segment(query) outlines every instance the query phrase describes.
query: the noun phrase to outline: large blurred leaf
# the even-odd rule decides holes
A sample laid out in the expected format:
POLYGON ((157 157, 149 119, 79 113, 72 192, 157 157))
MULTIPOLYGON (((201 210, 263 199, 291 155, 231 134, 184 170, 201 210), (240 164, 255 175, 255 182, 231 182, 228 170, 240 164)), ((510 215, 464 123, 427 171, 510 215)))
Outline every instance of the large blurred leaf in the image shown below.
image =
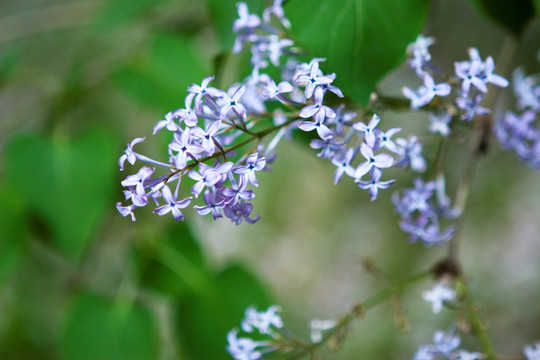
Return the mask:
POLYGON ((322 57, 327 59, 326 63, 320 64, 323 71, 337 73, 336 83, 349 96, 359 103, 366 104, 372 91, 384 75, 403 62, 407 45, 414 40, 423 29, 428 10, 429 0, 321 0, 316 2, 309 0, 291 0, 285 9, 292 23, 292 32, 298 44, 308 50, 313 57, 322 57))
MULTIPOLYGON (((167 233, 158 238, 148 239, 137 251, 140 282, 143 287, 152 289, 165 294, 172 295, 178 298, 185 296, 193 296, 193 291, 201 286, 192 284, 200 277, 208 277, 204 258, 200 247, 197 241, 188 227, 185 223, 179 222, 172 225, 167 233), (160 249, 167 252, 166 259, 157 260, 160 258, 160 249), (164 261, 168 261, 169 257, 171 263, 162 264, 164 261)), ((206 278, 201 281, 209 281, 206 278)))
POLYGON ((163 2, 159 0, 110 0, 103 3, 104 5, 103 9, 97 14, 92 24, 93 27, 100 30, 106 30, 131 20, 143 14, 153 7, 163 2))
POLYGON ((230 358, 226 351, 226 333, 234 327, 238 328, 247 306, 254 305, 261 310, 265 309, 271 304, 268 295, 258 280, 250 273, 242 267, 236 265, 227 268, 215 278, 214 287, 215 293, 211 301, 201 301, 197 296, 184 301, 179 305, 176 320, 176 327, 182 349, 188 359, 210 359, 217 360, 230 358))
POLYGON ((157 331, 151 313, 143 306, 129 302, 125 303, 118 301, 113 302, 93 295, 81 295, 75 300, 68 313, 66 322, 60 337, 60 349, 62 358, 68 360, 149 360, 157 358, 157 331))
POLYGON ((540 11, 540 0, 514 0, 510 1, 506 0, 469 0, 479 10, 499 23, 504 26, 517 35, 521 34, 528 22, 534 18, 535 14, 535 4, 536 6, 537 16, 540 11))
MULTIPOLYGON (((233 46, 236 35, 232 31, 234 20, 238 19, 238 14, 236 4, 240 1, 234 0, 207 0, 206 3, 214 24, 220 46, 222 50, 231 50, 233 46)), ((243 2, 247 4, 250 12, 256 14, 262 14, 263 7, 266 2, 263 0, 244 0, 243 2)))
POLYGON ((6 148, 6 158, 5 167, 7 183, 13 190, 18 192, 28 208, 37 214, 52 233, 52 243, 54 247, 72 259, 77 259, 83 250, 88 239, 107 207, 113 208, 111 194, 114 187, 114 176, 116 169, 115 141, 109 133, 96 130, 84 132, 78 140, 57 136, 50 139, 39 135, 27 134, 11 139, 6 148))
POLYGON ((26 229, 24 221, 21 202, 11 190, 4 187, 0 187, 0 275, 0 285, 10 273, 12 269, 18 262, 22 252, 26 244, 26 229))
POLYGON ((164 112, 184 106, 184 98, 187 94, 187 87, 192 83, 200 83, 203 78, 210 75, 210 63, 205 53, 195 42, 172 35, 157 35, 153 41, 151 51, 143 60, 120 69, 112 76, 117 86, 140 103, 154 108, 164 112))

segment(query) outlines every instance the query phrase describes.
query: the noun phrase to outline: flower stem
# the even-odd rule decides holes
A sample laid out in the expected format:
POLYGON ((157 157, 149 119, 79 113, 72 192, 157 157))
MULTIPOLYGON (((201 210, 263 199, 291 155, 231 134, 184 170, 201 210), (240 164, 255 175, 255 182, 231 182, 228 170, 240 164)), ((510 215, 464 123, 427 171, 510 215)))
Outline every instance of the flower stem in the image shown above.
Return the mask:
POLYGON ((335 327, 327 332, 327 333, 320 342, 313 344, 308 348, 303 350, 287 358, 290 360, 299 359, 306 355, 311 354, 317 349, 323 345, 336 335, 343 331, 353 320, 364 315, 365 312, 371 309, 396 295, 401 294, 423 282, 428 279, 430 279, 432 275, 432 271, 428 271, 418 274, 400 282, 395 283, 392 287, 381 291, 375 294, 364 301, 354 305, 352 309, 348 314, 344 315, 335 327))

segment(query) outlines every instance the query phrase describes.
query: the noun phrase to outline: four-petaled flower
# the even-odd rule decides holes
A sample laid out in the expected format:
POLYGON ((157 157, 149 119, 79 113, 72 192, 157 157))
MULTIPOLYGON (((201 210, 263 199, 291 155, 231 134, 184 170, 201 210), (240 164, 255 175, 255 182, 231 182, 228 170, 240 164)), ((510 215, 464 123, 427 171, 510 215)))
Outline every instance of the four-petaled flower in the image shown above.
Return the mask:
POLYGON ((442 310, 443 302, 448 301, 455 299, 456 295, 455 290, 446 286, 441 283, 437 283, 431 290, 425 291, 422 294, 422 298, 426 301, 432 303, 432 309, 433 313, 438 314, 442 310))
POLYGON ((367 126, 362 122, 355 123, 352 127, 356 130, 364 133, 364 138, 366 143, 372 148, 375 146, 376 137, 375 136, 375 130, 380 121, 380 119, 375 113, 367 126))
POLYGON ((366 158, 366 161, 360 164, 356 169, 354 176, 357 179, 359 179, 366 174, 373 168, 387 168, 393 165, 393 158, 391 155, 383 153, 374 156, 373 150, 370 146, 363 142, 360 149, 361 154, 366 158))
POLYGON ((182 200, 178 201, 175 193, 174 197, 168 186, 164 185, 162 189, 162 196, 166 203, 166 204, 155 209, 154 212, 161 216, 162 216, 172 211, 173 216, 176 221, 183 220, 185 216, 181 213, 180 209, 186 208, 190 203, 192 199, 191 197, 186 198, 182 200))
POLYGON ((220 113, 220 119, 224 120, 232 109, 242 120, 246 121, 246 108, 238 101, 246 91, 246 85, 241 85, 243 86, 238 87, 234 93, 231 98, 226 92, 222 93, 222 99, 224 104, 221 108, 220 113))
POLYGON ((383 172, 378 168, 374 167, 372 171, 372 175, 371 181, 362 181, 359 179, 355 180, 359 187, 363 189, 369 189, 370 198, 372 202, 377 199, 379 189, 386 189, 397 180, 380 181, 381 176, 383 172))
POLYGON ((255 171, 261 171, 265 166, 267 160, 263 157, 259 157, 258 152, 250 155, 246 158, 244 166, 236 167, 233 172, 240 174, 247 179, 249 183, 255 186, 260 186, 255 174, 255 171))
POLYGON ((124 164, 126 160, 133 166, 135 162, 137 157, 135 152, 133 152, 133 147, 135 144, 143 142, 146 138, 136 138, 128 144, 126 149, 123 154, 119 159, 118 163, 121 171, 124 170, 124 164))

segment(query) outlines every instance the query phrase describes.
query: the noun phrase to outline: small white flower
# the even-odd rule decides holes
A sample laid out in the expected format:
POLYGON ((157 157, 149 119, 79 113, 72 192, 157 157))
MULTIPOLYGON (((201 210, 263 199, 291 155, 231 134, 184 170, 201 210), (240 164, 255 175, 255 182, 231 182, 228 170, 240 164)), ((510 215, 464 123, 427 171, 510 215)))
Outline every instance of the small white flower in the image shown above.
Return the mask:
POLYGON ((311 339, 312 343, 319 343, 322 339, 322 332, 333 328, 337 325, 337 321, 334 319, 322 320, 318 319, 314 319, 310 321, 311 335, 311 339))
POLYGON ((259 312, 252 306, 248 307, 246 310, 244 319, 242 320, 241 327, 245 332, 251 333, 256 328, 261 334, 271 334, 272 332, 271 327, 272 325, 277 328, 283 327, 283 322, 281 317, 276 313, 281 310, 279 306, 273 305, 268 308, 265 312, 259 312))
POLYGON ((540 341, 539 341, 535 343, 536 344, 526 346, 524 349, 524 353, 528 360, 540 360, 540 341))
POLYGON ((442 283, 437 283, 432 290, 425 291, 422 293, 422 297, 424 300, 432 303, 432 309, 435 314, 439 313, 442 309, 443 303, 445 301, 453 300, 456 296, 456 292, 452 289, 441 284, 442 283))

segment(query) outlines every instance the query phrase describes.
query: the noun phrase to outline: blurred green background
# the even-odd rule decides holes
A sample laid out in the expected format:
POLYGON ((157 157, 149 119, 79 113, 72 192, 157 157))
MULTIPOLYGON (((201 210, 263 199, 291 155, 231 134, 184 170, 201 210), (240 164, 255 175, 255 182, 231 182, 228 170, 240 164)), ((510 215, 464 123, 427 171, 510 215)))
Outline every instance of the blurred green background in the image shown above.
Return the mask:
MULTIPOLYGON (((281 304, 286 325, 307 339, 309 319, 338 317, 359 301, 385 287, 362 268, 361 260, 368 257, 397 280, 427 269, 445 253, 445 247, 427 249, 418 244, 411 245, 399 230, 388 190, 374 203, 350 181, 332 185, 333 166, 317 157, 305 142, 281 143, 272 173, 260 174, 254 211, 263 217, 257 224, 237 226, 225 220, 214 222, 187 209, 185 223, 175 223, 172 217, 157 217, 148 209, 139 210, 136 224, 118 214, 114 203, 122 199, 120 182, 130 171, 118 172, 117 160, 128 142, 137 137, 148 137, 139 149, 146 154, 163 154, 164 139, 151 137, 152 126, 168 111, 182 106, 187 86, 215 73, 217 86, 225 87, 249 73, 246 54, 230 55, 234 35, 228 30, 237 13, 233 1, 113 0, 109 1, 1 0, 0 5, 0 279, 0 359, 187 359, 192 360, 227 359, 224 334, 233 326, 238 326, 246 306, 281 304)), ((494 144, 488 157, 480 162, 472 186, 471 197, 464 224, 461 260, 498 351, 502 354, 520 354, 523 345, 540 339, 540 182, 536 173, 494 144)), ((395 312, 390 304, 382 305, 354 324, 349 338, 337 353, 323 353, 325 359, 410 359, 418 345, 430 342, 433 331, 452 325, 452 311, 435 316, 419 296, 427 284, 402 298, 412 330, 400 333, 394 323, 395 312)), ((438 38, 433 50, 434 63, 451 73, 454 61, 466 59, 470 45, 495 58, 511 32, 481 10, 483 1, 435 0, 429 3, 424 34, 438 38)), ((520 21, 505 24, 523 32, 512 67, 524 64, 528 73, 540 72, 537 54, 540 44, 540 23, 533 19, 522 29, 520 21)), ((426 115, 390 111, 380 114, 386 127, 397 126, 427 136, 426 115)), ((383 93, 399 96, 402 85, 417 87, 419 82, 405 65, 388 74, 378 86, 383 93)), ((463 143, 456 143, 445 165, 451 195, 460 175, 464 151, 463 143)), ((399 180, 394 189, 410 186, 414 174, 394 171, 399 180)), ((293 25, 293 32, 318 51, 318 39, 310 39, 293 25)), ((370 46, 385 47, 384 40, 373 35, 370 46)), ((527 12, 528 1, 519 1, 512 6, 527 12)), ((249 1, 250 8, 262 10, 263 1, 249 1)), ((351 90, 356 100, 366 94, 351 90)), ((426 152, 434 155, 435 147, 426 146, 426 152)), ((479 347, 471 340, 471 350, 479 347)))

